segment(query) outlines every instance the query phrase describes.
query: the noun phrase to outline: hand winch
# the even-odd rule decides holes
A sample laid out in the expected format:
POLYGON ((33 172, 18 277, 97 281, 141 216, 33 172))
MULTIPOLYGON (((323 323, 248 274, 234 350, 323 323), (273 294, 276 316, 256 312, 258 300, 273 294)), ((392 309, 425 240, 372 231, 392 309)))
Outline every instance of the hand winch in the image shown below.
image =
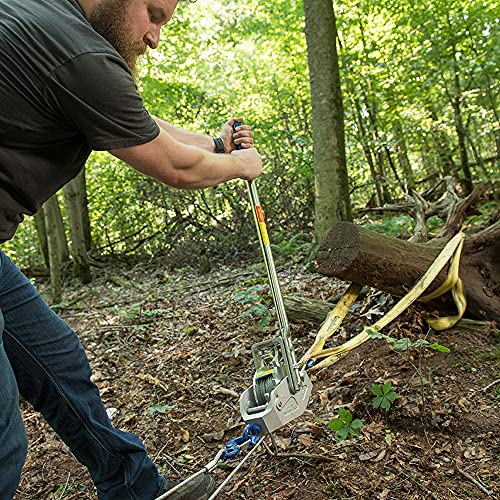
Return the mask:
MULTIPOLYGON (((248 190, 254 218, 268 276, 271 293, 276 311, 280 335, 253 345, 251 350, 256 370, 253 379, 253 385, 246 390, 240 397, 240 410, 243 420, 249 424, 256 424, 260 426, 264 435, 270 433, 299 416, 306 410, 312 388, 312 384, 305 370, 299 368, 293 348, 289 326, 273 259, 263 211, 259 201, 255 181, 248 181, 248 190)), ((234 129, 242 124, 235 122, 232 129, 234 129)))

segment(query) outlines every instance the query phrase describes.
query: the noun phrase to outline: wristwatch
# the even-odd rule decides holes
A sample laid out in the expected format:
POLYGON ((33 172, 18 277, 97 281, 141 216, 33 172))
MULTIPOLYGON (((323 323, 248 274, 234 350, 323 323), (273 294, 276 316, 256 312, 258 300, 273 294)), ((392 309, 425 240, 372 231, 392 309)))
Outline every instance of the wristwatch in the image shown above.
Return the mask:
POLYGON ((215 146, 215 153, 225 153, 224 143, 223 142, 222 138, 218 137, 213 138, 213 139, 215 146))

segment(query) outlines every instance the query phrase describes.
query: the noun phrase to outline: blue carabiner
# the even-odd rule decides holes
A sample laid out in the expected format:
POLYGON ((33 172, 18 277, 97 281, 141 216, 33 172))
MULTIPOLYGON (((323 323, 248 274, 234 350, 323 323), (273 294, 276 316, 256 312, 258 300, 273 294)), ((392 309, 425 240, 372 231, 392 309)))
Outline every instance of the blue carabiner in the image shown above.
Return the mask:
POLYGON ((226 460, 230 458, 233 458, 238 455, 241 450, 240 444, 241 445, 249 441, 249 447, 251 448, 256 445, 259 439, 259 435, 261 431, 261 427, 256 424, 248 424, 245 428, 242 435, 227 442, 225 450, 221 456, 221 460, 226 460))

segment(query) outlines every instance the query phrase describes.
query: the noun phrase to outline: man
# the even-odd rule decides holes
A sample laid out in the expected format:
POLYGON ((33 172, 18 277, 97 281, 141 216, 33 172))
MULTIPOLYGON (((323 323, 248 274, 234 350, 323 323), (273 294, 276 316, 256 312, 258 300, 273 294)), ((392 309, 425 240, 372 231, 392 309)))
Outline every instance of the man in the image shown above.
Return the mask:
MULTIPOLYGON (((217 139, 181 130, 149 115, 132 79, 136 58, 148 49, 158 47, 161 27, 171 18, 178 0, 0 0, 0 243, 12 237, 25 214, 31 215, 62 186, 76 176, 92 150, 107 150, 139 171, 176 188, 193 189, 208 187, 234 178, 253 179, 262 173, 261 157, 253 147, 251 128, 245 124, 234 134, 232 126, 236 119, 228 120, 217 139), (244 148, 236 152, 237 144, 244 148)), ((108 418, 97 389, 91 382, 88 362, 76 335, 45 303, 29 282, 0 250, 0 445, 0 500, 9 500, 15 495, 27 449, 27 440, 18 405, 19 393, 40 411, 82 464, 88 468, 101 500, 151 500, 172 488, 174 483, 161 477, 138 437, 113 428, 108 418)), ((190 483, 170 498, 196 499, 208 498, 214 481, 206 475, 190 483)))

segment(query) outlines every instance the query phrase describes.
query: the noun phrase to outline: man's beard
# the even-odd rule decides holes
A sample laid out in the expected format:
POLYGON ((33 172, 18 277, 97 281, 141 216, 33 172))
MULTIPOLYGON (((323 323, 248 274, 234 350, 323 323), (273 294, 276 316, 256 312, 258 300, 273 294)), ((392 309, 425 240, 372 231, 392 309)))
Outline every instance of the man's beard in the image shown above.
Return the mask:
POLYGON ((113 46, 126 62, 130 70, 135 77, 137 58, 145 52, 147 48, 143 41, 131 40, 131 31, 130 21, 127 16, 127 8, 130 0, 102 0, 94 8, 89 17, 89 21, 93 28, 113 46))

